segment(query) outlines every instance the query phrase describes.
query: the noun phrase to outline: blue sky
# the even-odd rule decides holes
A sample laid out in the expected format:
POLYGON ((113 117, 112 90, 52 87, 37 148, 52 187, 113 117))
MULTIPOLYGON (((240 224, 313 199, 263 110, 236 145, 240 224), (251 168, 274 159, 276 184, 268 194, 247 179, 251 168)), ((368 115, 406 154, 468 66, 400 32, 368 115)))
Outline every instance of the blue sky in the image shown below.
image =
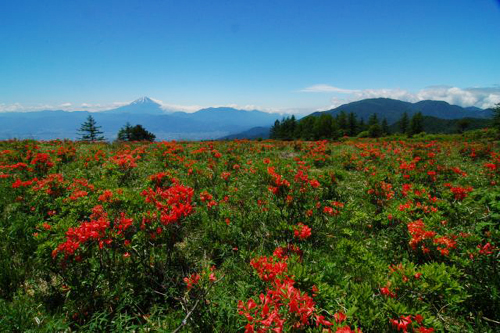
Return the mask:
POLYGON ((370 97, 391 97, 411 101, 426 99, 439 99, 466 106, 474 105, 483 107, 500 101, 500 3, 494 0, 347 1, 214 0, 210 1, 103 1, 29 1, 17 0, 0 2, 0 111, 48 108, 75 109, 97 109, 128 102, 144 95, 161 101, 166 107, 193 110, 199 106, 232 105, 243 108, 258 108, 271 111, 287 111, 304 112, 331 107, 354 100, 370 97))

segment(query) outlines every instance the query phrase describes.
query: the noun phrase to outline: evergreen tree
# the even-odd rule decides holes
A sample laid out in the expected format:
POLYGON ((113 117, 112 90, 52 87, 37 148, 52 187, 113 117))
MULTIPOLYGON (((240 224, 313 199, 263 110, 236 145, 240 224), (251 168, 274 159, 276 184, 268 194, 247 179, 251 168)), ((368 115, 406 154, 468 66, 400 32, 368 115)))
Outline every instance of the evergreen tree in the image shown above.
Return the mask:
POLYGON ((297 131, 297 137, 302 139, 305 140, 313 140, 314 138, 314 132, 315 124, 319 117, 311 116, 309 116, 302 119, 298 122, 297 131))
POLYGON ((383 135, 382 128, 378 123, 376 124, 372 124, 374 125, 369 126, 368 130, 369 134, 370 137, 375 138, 381 137, 383 135))
POLYGON ((78 132, 80 132, 80 136, 79 140, 84 141, 94 142, 95 141, 104 141, 104 136, 102 136, 103 132, 99 130, 102 127, 98 126, 94 118, 90 115, 89 115, 87 119, 81 126, 78 132))
POLYGON ((382 136, 382 129, 379 123, 379 121, 377 116, 378 115, 374 113, 369 117, 368 124, 368 128, 369 136, 372 137, 376 138, 382 136))
POLYGON ((122 141, 132 141, 131 138, 131 133, 132 127, 128 121, 125 126, 120 129, 117 136, 117 140, 122 141))
POLYGON ((400 120, 399 121, 400 132, 404 134, 408 132, 409 120, 408 115, 405 111, 402 116, 400 120))
POLYGON ((369 127, 375 125, 379 125, 379 122, 378 117, 376 113, 375 113, 371 115, 368 120, 368 125, 369 127))
POLYGON ((331 128, 330 136, 329 137, 334 140, 338 139, 342 136, 343 136, 345 132, 341 129, 337 120, 332 117, 331 128))
POLYGON ((496 128, 500 136, 500 104, 499 102, 493 110, 493 127, 496 128))
POLYGON ((292 115, 290 119, 290 134, 292 139, 296 139, 297 137, 297 123, 296 119, 294 115, 292 115))
POLYGON ((148 141, 152 142, 155 140, 156 136, 152 133, 146 130, 142 125, 138 124, 132 128, 131 135, 131 140, 134 141, 148 141))
POLYGON ((285 118, 282 120, 281 131, 281 135, 280 139, 285 140, 287 141, 292 140, 295 138, 295 133, 297 125, 296 120, 294 114, 290 117, 285 118))
POLYGON ((279 120, 277 119, 274 124, 271 128, 270 133, 270 139, 274 139, 275 140, 279 139, 280 132, 281 126, 281 124, 279 120))
POLYGON ((347 114, 343 111, 342 111, 337 115, 336 120, 336 122, 338 125, 340 132, 341 130, 341 135, 345 135, 348 134, 349 131, 347 114))
POLYGON ((313 132, 314 138, 315 140, 331 138, 332 134, 333 121, 333 117, 331 115, 327 114, 322 114, 315 122, 313 132))
POLYGON ((457 131, 460 135, 461 134, 466 131, 466 130, 470 125, 471 123, 469 119, 462 118, 464 119, 459 119, 456 124, 457 127, 457 131))
POLYGON ((154 134, 148 131, 141 125, 132 126, 127 122, 125 126, 118 131, 118 141, 154 141, 156 137, 154 134))
POLYGON ((362 117, 358 125, 359 129, 358 127, 358 133, 366 130, 366 125, 363 118, 362 117))
POLYGON ((386 118, 384 118, 382 122, 381 128, 382 130, 382 135, 384 135, 384 136, 389 134, 389 128, 388 123, 386 118))
POLYGON ((357 124, 356 114, 355 114, 352 112, 350 112, 348 118, 348 135, 352 137, 356 136, 358 132, 357 133, 358 127, 358 122, 357 124))
POLYGON ((410 136, 423 132, 423 116, 421 112, 417 112, 419 113, 414 114, 410 121, 409 128, 409 134, 410 136))

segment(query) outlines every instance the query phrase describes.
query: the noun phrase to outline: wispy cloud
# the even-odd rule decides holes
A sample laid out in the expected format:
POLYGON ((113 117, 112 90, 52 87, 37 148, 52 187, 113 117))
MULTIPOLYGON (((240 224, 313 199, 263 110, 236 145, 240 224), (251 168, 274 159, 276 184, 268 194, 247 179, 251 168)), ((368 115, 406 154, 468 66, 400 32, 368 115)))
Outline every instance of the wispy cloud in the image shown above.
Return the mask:
POLYGON ((163 101, 156 99, 151 99, 161 105, 162 109, 168 112, 180 111, 188 113, 192 113, 200 110, 201 109, 212 107, 214 108, 221 107, 228 107, 240 110, 251 111, 256 110, 270 113, 283 114, 308 114, 314 111, 314 108, 285 108, 267 107, 259 105, 252 104, 248 104, 242 105, 234 103, 225 104, 205 105, 185 105, 164 103, 163 101))
POLYGON ((333 108, 351 102, 368 98, 377 98, 381 97, 401 100, 411 102, 416 102, 424 100, 438 100, 465 107, 473 106, 481 108, 488 108, 500 103, 500 86, 486 87, 482 87, 462 88, 450 86, 430 86, 416 92, 400 89, 367 89, 357 90, 340 88, 322 84, 318 84, 302 89, 301 92, 317 93, 319 92, 341 94, 344 96, 333 96, 330 101, 330 105, 322 109, 333 108))
POLYGON ((128 102, 115 102, 103 104, 95 103, 85 103, 75 104, 68 102, 64 103, 58 104, 39 104, 29 105, 18 103, 14 103, 10 104, 0 103, 0 112, 30 112, 46 110, 52 110, 75 111, 83 111, 96 112, 113 109, 130 103, 128 102))
POLYGON ((305 89, 300 90, 300 92, 304 92, 323 93, 336 93, 347 94, 356 93, 360 91, 358 90, 353 90, 340 88, 332 86, 325 84, 317 84, 312 86, 304 88, 305 89))

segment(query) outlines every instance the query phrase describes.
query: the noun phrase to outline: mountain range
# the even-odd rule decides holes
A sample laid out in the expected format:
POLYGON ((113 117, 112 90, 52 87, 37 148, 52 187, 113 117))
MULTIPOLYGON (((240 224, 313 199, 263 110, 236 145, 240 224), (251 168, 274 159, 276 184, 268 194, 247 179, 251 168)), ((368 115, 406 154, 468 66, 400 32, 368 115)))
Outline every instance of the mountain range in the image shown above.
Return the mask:
MULTIPOLYGON (((110 110, 98 112, 50 110, 31 112, 16 112, 0 113, 0 139, 25 138, 48 140, 59 138, 78 139, 77 131, 89 115, 93 116, 108 140, 114 140, 119 129, 128 122, 133 125, 140 124, 156 135, 157 140, 191 140, 247 138, 251 139, 259 137, 266 138, 273 123, 284 116, 255 110, 249 111, 225 107, 205 108, 193 113, 177 111, 165 111, 160 104, 147 97, 142 97, 129 104, 110 110)), ((385 98, 375 98, 348 103, 327 111, 315 112, 309 116, 318 116, 325 113, 334 116, 342 112, 356 114, 358 119, 366 120, 373 114, 377 114, 379 120, 386 118, 389 124, 395 124, 405 112, 410 116, 420 111, 425 116, 443 120, 454 120, 464 118, 490 119, 494 110, 471 107, 465 108, 440 101, 427 100, 414 103, 385 98)), ((445 127, 454 122, 433 120, 429 124, 441 124, 445 127)), ((439 127, 433 126, 433 132, 440 132, 439 127)))
MULTIPOLYGON (((376 114, 380 122, 385 118, 390 126, 391 133, 398 131, 398 127, 397 123, 404 113, 407 113, 409 117, 413 116, 416 112, 421 112, 424 117, 424 131, 430 133, 454 133, 457 129, 457 123, 459 119, 468 118, 468 129, 472 129, 483 128, 489 126, 493 111, 492 109, 482 109, 475 107, 462 107, 442 101, 426 100, 414 103, 386 98, 376 98, 372 99, 366 99, 342 105, 333 109, 325 111, 320 111, 312 113, 307 117, 316 117, 326 114, 336 116, 343 112, 346 114, 353 113, 356 115, 358 120, 362 119, 366 122, 371 115, 376 114)), ((266 127, 255 127, 240 133, 229 135, 221 139, 245 139, 268 138, 271 126, 266 127)))
POLYGON ((0 139, 27 138, 42 140, 49 140, 59 138, 78 139, 77 131, 88 116, 92 115, 103 132, 106 140, 115 140, 118 130, 128 122, 133 125, 140 124, 148 130, 156 135, 157 140, 195 140, 214 139, 260 126, 268 126, 282 116, 256 110, 248 111, 225 107, 207 108, 193 113, 165 111, 160 104, 147 97, 142 97, 127 105, 110 110, 98 112, 50 110, 31 112, 18 112, 0 113, 0 139))
POLYGON ((335 116, 343 111, 347 114, 351 112, 355 113, 359 119, 367 120, 372 114, 376 114, 380 121, 385 117, 390 125, 397 122, 406 111, 409 117, 420 111, 424 116, 429 116, 444 119, 479 118, 484 119, 492 117, 492 109, 482 109, 474 107, 469 107, 465 108, 442 101, 429 100, 425 100, 413 103, 386 98, 375 98, 373 99, 366 99, 342 105, 333 109, 325 111, 312 113, 312 116, 318 116, 324 113, 335 116))

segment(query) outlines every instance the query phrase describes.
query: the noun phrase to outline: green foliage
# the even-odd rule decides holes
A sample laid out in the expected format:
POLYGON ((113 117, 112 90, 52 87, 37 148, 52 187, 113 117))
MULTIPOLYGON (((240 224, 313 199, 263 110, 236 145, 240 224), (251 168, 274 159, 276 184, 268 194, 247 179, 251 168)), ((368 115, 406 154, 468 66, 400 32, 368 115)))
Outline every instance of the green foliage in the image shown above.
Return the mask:
POLYGON ((496 106, 493 110, 493 126, 500 134, 500 103, 496 105, 496 106))
POLYGON ((155 139, 155 135, 147 130, 141 125, 132 126, 127 122, 125 126, 120 129, 117 136, 117 141, 148 141, 153 142, 155 139))
MULTIPOLYGON (((367 332, 386 332, 395 330, 391 322, 403 317, 413 320, 407 331, 418 331, 421 326, 439 331, 496 331, 500 298, 498 259, 500 244, 500 148, 489 132, 466 132, 462 135, 440 136, 420 133, 407 140, 405 135, 373 140, 369 129, 359 133, 360 123, 356 123, 356 133, 363 139, 343 138, 338 142, 314 141, 133 142, 106 143, 10 141, 0 142, 0 329, 8 332, 33 331, 175 331, 238 332, 251 322, 257 327, 263 323, 248 320, 239 304, 255 303, 253 318, 266 319, 260 295, 273 295, 281 300, 275 309, 284 321, 284 329, 319 333, 329 326, 320 322, 320 316, 331 323, 333 332, 342 326, 367 332), (276 280, 271 277, 273 264, 259 271, 258 260, 285 263, 276 280), (310 314, 305 325, 297 322, 295 306, 310 314), (294 281, 285 288, 276 288, 282 281, 294 281), (334 321, 341 313, 347 316, 341 324, 334 321), (309 310, 300 297, 314 304, 309 310)), ((296 123, 295 136, 317 135, 321 139, 337 138, 351 129, 349 122, 326 115, 322 117, 308 117, 296 123)))
POLYGON ((418 134, 424 131, 423 124, 423 116, 421 112, 416 112, 413 116, 410 121, 408 130, 408 134, 410 137, 414 135, 418 134))
POLYGON ((409 118, 407 113, 405 111, 399 121, 399 128, 401 133, 407 133, 409 128, 409 118))
POLYGON ((80 134, 80 141, 88 141, 92 142, 99 141, 104 141, 104 136, 102 136, 103 132, 99 129, 102 127, 98 126, 94 118, 90 115, 89 115, 86 121, 83 123, 78 131, 80 134))

